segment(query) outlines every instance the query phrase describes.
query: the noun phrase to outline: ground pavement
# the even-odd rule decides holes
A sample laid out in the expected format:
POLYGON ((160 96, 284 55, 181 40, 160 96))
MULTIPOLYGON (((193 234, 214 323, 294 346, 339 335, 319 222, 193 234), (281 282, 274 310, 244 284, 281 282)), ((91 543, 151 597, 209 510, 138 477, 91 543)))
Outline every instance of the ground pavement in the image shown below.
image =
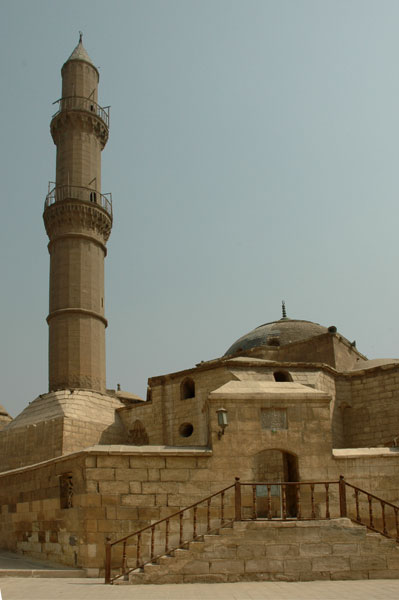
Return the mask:
POLYGON ((217 584, 201 584, 129 585, 115 586, 104 585, 103 579, 92 579, 76 577, 77 570, 62 568, 65 572, 60 572, 59 565, 39 562, 6 552, 0 550, 0 589, 2 600, 399 600, 399 580, 326 581, 290 583, 282 582, 248 582, 217 584))
POLYGON ((399 580, 328 581, 291 583, 275 582, 251 582, 216 584, 179 584, 124 586, 106 586, 100 579, 14 578, 0 578, 0 588, 3 600, 173 600, 397 600, 399 596, 399 580))

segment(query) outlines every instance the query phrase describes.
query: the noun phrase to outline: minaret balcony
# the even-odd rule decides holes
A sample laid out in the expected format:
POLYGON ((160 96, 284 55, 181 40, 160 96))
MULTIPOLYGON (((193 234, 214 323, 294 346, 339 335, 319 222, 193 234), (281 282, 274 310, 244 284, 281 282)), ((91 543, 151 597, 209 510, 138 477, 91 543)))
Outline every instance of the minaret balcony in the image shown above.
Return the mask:
POLYGON ((49 191, 45 200, 44 210, 56 203, 71 200, 76 200, 91 204, 96 204, 106 211, 112 220, 112 193, 102 194, 92 188, 82 186, 68 185, 55 185, 52 181, 49 184, 49 191), (52 190, 50 186, 54 186, 52 190))
POLYGON ((59 107, 56 113, 52 116, 52 120, 60 113, 64 111, 84 111, 95 115, 103 121, 107 128, 109 128, 110 110, 110 106, 102 107, 93 100, 92 99, 78 96, 72 96, 59 99, 52 104, 58 103, 59 107))

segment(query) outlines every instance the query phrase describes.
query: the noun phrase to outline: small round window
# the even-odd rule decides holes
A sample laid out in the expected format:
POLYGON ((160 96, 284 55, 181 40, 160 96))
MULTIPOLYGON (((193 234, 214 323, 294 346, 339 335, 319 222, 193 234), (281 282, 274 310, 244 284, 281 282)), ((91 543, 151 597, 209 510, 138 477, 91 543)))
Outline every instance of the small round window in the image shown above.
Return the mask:
POLYGON ((184 423, 180 425, 179 429, 179 433, 181 437, 186 437, 186 438, 191 436, 193 432, 194 428, 192 424, 190 423, 184 423))

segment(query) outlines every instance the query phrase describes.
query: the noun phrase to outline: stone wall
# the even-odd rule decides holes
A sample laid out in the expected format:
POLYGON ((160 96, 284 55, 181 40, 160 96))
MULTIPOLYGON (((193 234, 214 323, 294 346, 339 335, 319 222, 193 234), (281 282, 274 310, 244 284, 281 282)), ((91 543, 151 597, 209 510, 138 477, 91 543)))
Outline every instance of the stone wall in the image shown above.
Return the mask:
POLYGON ((85 520, 92 511, 86 507, 91 500, 86 494, 84 478, 84 456, 75 456, 74 458, 50 461, 46 464, 22 469, 0 476, 0 504, 1 510, 0 547, 25 554, 35 558, 51 560, 73 566, 84 564, 86 548, 85 541, 85 520), (60 477, 64 474, 71 474, 73 481, 73 507, 62 509, 60 501, 60 477))
MULTIPOLYGON (((263 438, 246 445, 241 454, 233 454, 234 434, 227 431, 222 440, 217 439, 217 424, 212 420, 213 450, 175 449, 160 447, 98 446, 76 454, 0 475, 1 503, 0 546, 36 557, 84 567, 92 577, 97 575, 104 565, 104 546, 107 536, 114 540, 165 517, 234 483, 234 477, 239 476, 243 482, 255 481, 257 464, 256 456, 272 447, 263 438), (62 487, 59 480, 71 477, 72 491, 71 506, 62 508, 62 487)), ((300 480, 335 480, 343 473, 349 481, 394 503, 399 504, 399 454, 386 449, 379 449, 362 456, 355 450, 352 455, 336 450, 333 456, 319 456, 315 445, 312 452, 303 457, 299 447, 300 480)), ((316 515, 323 516, 325 492, 323 485, 316 488, 316 515)), ((337 489, 330 488, 330 507, 332 514, 337 514, 338 504, 337 489)), ((233 516, 233 497, 231 490, 226 496, 225 518, 233 516)), ((251 487, 247 494, 243 493, 243 511, 251 511, 251 487)), ((305 503, 309 505, 309 492, 302 494, 304 511, 305 503)), ((348 491, 348 504, 353 501, 348 491)))

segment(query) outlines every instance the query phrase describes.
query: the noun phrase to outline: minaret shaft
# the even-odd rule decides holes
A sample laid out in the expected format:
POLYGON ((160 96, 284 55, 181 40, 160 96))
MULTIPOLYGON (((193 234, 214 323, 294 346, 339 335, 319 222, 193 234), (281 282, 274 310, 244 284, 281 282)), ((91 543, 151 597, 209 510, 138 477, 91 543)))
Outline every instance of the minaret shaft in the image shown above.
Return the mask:
POLYGON ((51 132, 57 148, 56 173, 56 185, 46 198, 44 221, 49 238, 50 268, 49 329, 49 390, 72 388, 91 389, 104 392, 106 384, 105 371, 105 328, 107 323, 104 316, 104 258, 106 254, 105 244, 109 236, 112 224, 112 206, 108 198, 101 195, 101 151, 108 139, 108 113, 97 104, 98 73, 80 42, 62 69, 62 97, 59 103, 59 110, 51 120, 51 132))

